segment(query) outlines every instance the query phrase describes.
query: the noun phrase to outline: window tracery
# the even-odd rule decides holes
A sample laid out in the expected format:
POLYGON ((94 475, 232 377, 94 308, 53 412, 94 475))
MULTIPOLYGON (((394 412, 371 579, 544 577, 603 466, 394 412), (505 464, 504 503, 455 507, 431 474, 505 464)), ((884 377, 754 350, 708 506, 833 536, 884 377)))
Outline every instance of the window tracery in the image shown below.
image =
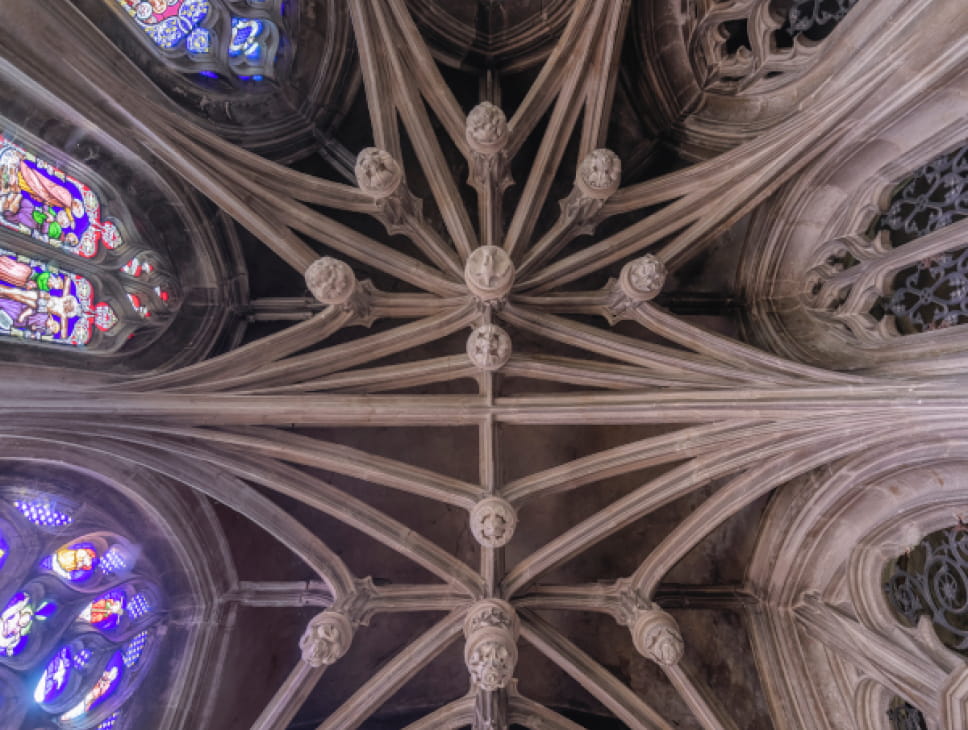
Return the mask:
POLYGON ((883 586, 887 599, 897 618, 906 625, 915 626, 921 616, 926 616, 931 622, 937 635, 945 646, 968 657, 968 527, 958 524, 925 536, 917 546, 895 560, 889 568, 890 574, 883 586))
POLYGON ((872 343, 900 335, 911 335, 968 323, 968 250, 965 246, 964 220, 968 215, 968 143, 938 155, 883 191, 887 202, 878 206, 872 219, 868 216, 863 231, 835 239, 819 249, 816 265, 808 278, 807 304, 815 312, 837 324, 862 341, 872 343))
POLYGON ((895 698, 887 712, 888 719, 892 730, 927 730, 926 722, 922 713, 914 706, 900 698, 895 698))
POLYGON ((189 68, 208 76, 260 81, 275 75, 275 58, 280 42, 281 3, 276 0, 171 0, 106 0, 121 6, 132 23, 139 28, 158 50, 171 60, 185 60, 196 68, 189 68))
POLYGON ((691 14, 695 18, 689 41, 691 59, 701 85, 708 90, 723 93, 740 93, 751 89, 764 90, 789 80, 792 74, 804 72, 817 52, 820 44, 847 15, 858 0, 708 0, 694 0, 691 14))
POLYGON ((12 672, 22 686, 28 725, 81 730, 136 728, 137 710, 131 699, 147 672, 164 633, 163 600, 150 563, 137 546, 115 532, 91 531, 102 518, 96 510, 43 493, 0 490, 0 620, 0 671, 12 672))
POLYGON ((95 187, 37 154, 31 147, 0 135, 0 336, 46 343, 103 350, 116 349, 145 324, 161 327, 173 310, 176 298, 168 264, 155 251, 134 249, 122 231, 126 224, 108 213, 95 187))

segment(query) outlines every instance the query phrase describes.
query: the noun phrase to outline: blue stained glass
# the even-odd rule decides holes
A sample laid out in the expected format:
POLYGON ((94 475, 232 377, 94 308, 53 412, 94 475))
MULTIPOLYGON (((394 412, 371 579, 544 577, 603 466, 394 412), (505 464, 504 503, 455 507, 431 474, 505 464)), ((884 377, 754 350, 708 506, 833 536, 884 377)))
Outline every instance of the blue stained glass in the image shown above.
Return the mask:
POLYGON ((124 592, 120 590, 114 590, 102 595, 87 606, 79 615, 79 620, 89 623, 102 630, 109 631, 117 626, 126 609, 126 597, 124 592))
POLYGON ((122 549, 116 545, 111 547, 101 560, 101 568, 104 573, 108 575, 116 575, 125 572, 129 566, 122 549))
POLYGON ((101 676, 90 691, 85 695, 84 699, 69 711, 60 716, 61 723, 66 723, 77 718, 81 717, 95 709, 110 697, 118 687, 123 676, 124 670, 123 658, 121 652, 117 652, 107 664, 101 676))
POLYGON ((94 575, 100 561, 96 547, 92 543, 82 542, 60 548, 54 553, 46 557, 40 564, 41 568, 52 572, 64 579, 73 582, 84 582, 94 575))
POLYGON ((34 694, 34 698, 38 703, 54 701, 62 694, 69 680, 72 669, 72 653, 68 647, 63 647, 51 660, 46 667, 34 694))
POLYGON ((263 38, 268 24, 262 20, 237 18, 232 18, 232 38, 228 51, 228 55, 233 58, 243 56, 251 62, 258 62, 264 54, 263 38))
POLYGON ((152 609, 151 604, 147 597, 144 593, 138 593, 131 599, 128 607, 128 611, 131 617, 136 620, 149 613, 152 609))
POLYGON ((74 654, 73 661, 75 668, 80 669, 84 669, 90 661, 93 655, 92 651, 88 649, 81 649, 74 654))
POLYGON ((2 532, 0 532, 0 570, 6 561, 9 554, 9 545, 5 540, 3 536, 2 532))
POLYGON ((56 604, 48 601, 35 608, 31 596, 25 592, 19 592, 13 596, 0 614, 0 655, 15 656, 23 651, 29 640, 35 620, 44 621, 56 611, 56 604))
POLYGON ((170 0, 166 3, 162 0, 117 0, 134 20, 159 47, 165 49, 172 49, 178 46, 196 30, 208 15, 211 10, 209 0, 170 0))
POLYGON ((97 730, 112 730, 115 726, 120 718, 120 712, 116 712, 97 726, 97 730))
POLYGON ((190 53, 202 55, 207 54, 211 51, 211 33, 208 29, 202 28, 197 28, 188 35, 187 42, 187 48, 190 53))
POLYGON ((129 669, 135 666, 141 658, 147 643, 148 631, 142 631, 133 638, 127 645, 124 650, 124 664, 129 669))
POLYGON ((57 527, 70 525, 73 521, 72 515, 59 505, 49 499, 40 498, 29 500, 17 500, 12 502, 25 518, 36 525, 46 527, 57 527))

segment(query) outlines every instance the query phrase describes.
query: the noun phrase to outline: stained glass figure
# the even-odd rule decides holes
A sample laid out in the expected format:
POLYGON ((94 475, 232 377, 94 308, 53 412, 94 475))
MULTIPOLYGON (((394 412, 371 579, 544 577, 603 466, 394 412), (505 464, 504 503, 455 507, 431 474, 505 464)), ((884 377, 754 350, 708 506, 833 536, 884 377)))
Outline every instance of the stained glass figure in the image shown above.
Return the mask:
POLYGON ((89 543, 78 543, 61 548, 41 562, 41 567, 51 571, 63 578, 72 582, 82 582, 88 580, 94 573, 99 563, 99 557, 96 547, 89 543))
MULTIPOLYGON (((96 194, 88 186, 25 149, 0 136, 0 225, 41 242, 84 257, 94 257, 97 253, 105 225, 100 219, 100 204, 96 194)), ((116 227, 111 223, 114 236, 119 239, 116 227)))
POLYGON ((148 636, 148 631, 142 631, 133 638, 126 646, 123 651, 125 666, 130 669, 137 665, 141 658, 147 644, 148 636))
POLYGON ((91 306, 93 287, 87 279, 78 275, 55 270, 47 264, 0 249, 0 334, 72 345, 85 345, 91 338, 91 322, 94 316, 91 306))
POLYGON ((43 621, 50 617, 56 609, 56 605, 48 600, 35 609, 30 595, 25 592, 19 592, 12 597, 0 615, 0 654, 10 657, 21 653, 26 646, 35 620, 43 621))
POLYGON ((12 503, 23 515, 27 519, 34 524, 43 527, 60 527, 72 524, 73 518, 70 512, 62 506, 46 498, 36 498, 28 500, 16 500, 12 503))
POLYGON ((47 665, 34 693, 34 699, 39 703, 47 703, 55 701, 64 691, 72 671, 72 653, 69 647, 63 647, 55 655, 47 665))
POLYGON ((111 658, 100 677, 92 688, 85 696, 83 700, 67 712, 60 716, 59 720, 63 723, 79 718, 95 709, 111 696, 118 687, 123 676, 124 668, 122 653, 117 651, 111 658))
POLYGON ((187 49, 190 53, 207 53, 211 47, 211 34, 200 33, 202 23, 208 16, 211 8, 208 0, 117 0, 154 43, 160 48, 167 50, 178 48, 188 38, 187 49))
POLYGON ((78 618, 102 630, 110 630, 116 627, 126 608, 126 597, 123 591, 115 590, 107 593, 98 598, 83 609, 78 618))

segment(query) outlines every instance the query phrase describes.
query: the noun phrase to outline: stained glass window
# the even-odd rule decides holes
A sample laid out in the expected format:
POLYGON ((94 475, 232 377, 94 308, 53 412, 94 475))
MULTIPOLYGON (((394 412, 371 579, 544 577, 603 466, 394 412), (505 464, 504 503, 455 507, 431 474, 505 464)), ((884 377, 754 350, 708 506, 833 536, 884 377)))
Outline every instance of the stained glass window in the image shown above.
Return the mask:
POLYGON ((121 5, 159 48, 166 49, 174 49, 189 39, 189 51, 199 53, 208 53, 211 45, 211 33, 200 26, 209 15, 211 8, 209 0, 175 0, 171 3, 167 0, 117 0, 121 5))
POLYGON ((41 563, 41 567, 54 573, 67 580, 80 583, 89 580, 95 573, 100 561, 96 547, 92 543, 82 542, 63 547, 45 558, 41 563))
POLYGON ((116 226, 110 222, 101 220, 101 206, 98 197, 90 187, 29 151, 0 136, 0 225, 43 243, 83 257, 92 258, 98 253, 101 242, 109 248, 116 248, 123 243, 116 226))
POLYGON ((34 699, 39 703, 50 703, 60 697, 67 685, 73 668, 72 653, 69 647, 64 647, 58 651, 47 665, 34 693, 34 699))
MULTIPOLYGON (((134 23, 145 33, 158 48, 168 53, 182 51, 195 61, 219 65, 220 59, 239 78, 259 81, 271 73, 279 35, 278 27, 273 21, 263 17, 243 17, 231 15, 228 7, 223 5, 220 0, 106 0, 120 4, 134 23), (230 35, 227 39, 224 60, 214 56, 219 48, 217 33, 220 18, 229 18, 230 35)), ((210 69, 202 69, 204 75, 219 76, 210 69)))
MULTIPOLYGON (((20 696, 33 704, 28 727, 69 727, 75 730, 129 730, 139 727, 137 707, 130 699, 153 662, 156 646, 161 644, 162 596, 139 549, 121 536, 105 531, 82 533, 77 526, 91 524, 91 513, 85 505, 75 505, 52 494, 33 494, 19 488, 11 494, 0 490, 0 522, 29 539, 13 541, 21 552, 29 551, 25 561, 17 561, 18 570, 0 573, 0 669, 22 678, 24 686, 20 696)), ((5 558, 10 532, 0 542, 5 558)), ((7 729, 4 712, 0 709, 0 728, 7 729)))
POLYGON ((51 527, 69 526, 74 520, 69 510, 52 499, 45 497, 39 497, 34 499, 14 500, 13 504, 27 520, 38 526, 51 527))
POLYGON ((124 676, 124 667, 123 656, 121 652, 117 652, 112 657, 102 674, 80 702, 67 712, 60 716, 60 722, 66 722, 80 718, 94 710, 103 703, 116 691, 124 676))
POLYGON ((29 593, 22 591, 13 595, 0 615, 0 656, 13 657, 23 652, 29 641, 35 622, 44 621, 54 614, 58 608, 53 601, 41 601, 37 603, 29 593))
POLYGON ((0 336, 11 340, 47 343, 100 350, 120 348, 137 329, 159 329, 165 325, 174 301, 174 288, 165 258, 148 249, 131 256, 118 224, 107 218, 102 200, 83 173, 75 177, 19 139, 20 133, 10 132, 19 142, 0 134, 0 336))
POLYGON ((127 599, 125 593, 119 589, 100 596, 83 609, 79 616, 79 620, 88 623, 102 630, 108 631, 117 627, 120 620, 125 614, 127 603, 127 599))

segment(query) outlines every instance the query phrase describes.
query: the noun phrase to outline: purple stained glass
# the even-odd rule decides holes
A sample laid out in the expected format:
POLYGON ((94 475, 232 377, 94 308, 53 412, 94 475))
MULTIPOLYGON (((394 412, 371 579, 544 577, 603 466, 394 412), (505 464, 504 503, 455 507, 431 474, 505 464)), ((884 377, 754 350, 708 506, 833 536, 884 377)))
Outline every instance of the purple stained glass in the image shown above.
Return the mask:
POLYGON ((25 149, 0 136, 0 225, 43 243, 83 257, 94 257, 98 252, 103 225, 100 216, 100 203, 97 196, 88 186, 25 149))
POLYGON ((109 717, 97 726, 97 730, 113 730, 120 718, 120 712, 115 712, 109 717))
POLYGON ((59 717, 62 724, 84 716, 105 702, 117 689, 120 684, 124 671, 124 664, 121 652, 117 652, 112 657, 94 686, 90 689, 81 702, 59 717))
POLYGON ((55 269, 48 264, 0 248, 0 334, 16 337, 73 345, 83 345, 90 341, 94 316, 93 296, 95 292, 90 281, 82 276, 55 269))
POLYGON ((108 631, 114 629, 118 624, 121 618, 125 613, 127 603, 125 593, 121 590, 114 590, 104 594, 86 606, 79 616, 79 620, 86 622, 102 630, 108 631))
POLYGON ((63 647, 51 660, 47 665, 34 693, 34 699, 39 703, 47 703, 52 702, 62 695, 72 673, 72 653, 69 647, 63 647))
POLYGON ((44 621, 56 611, 56 604, 48 601, 35 608, 31 596, 26 592, 19 592, 12 597, 0 615, 0 656, 15 656, 23 651, 27 644, 36 620, 44 621))
POLYGON ((0 534, 0 569, 2 569, 9 555, 9 546, 4 537, 1 531, 0 534))
POLYGON ((19 510, 24 517, 37 526, 48 527, 60 527, 72 524, 73 518, 69 511, 54 501, 46 498, 39 498, 28 500, 17 500, 12 503, 19 510))
POLYGON ((75 668, 80 669, 85 669, 93 656, 93 654, 91 650, 85 648, 78 651, 74 654, 73 661, 75 668))
POLYGON ((143 593, 137 593, 131 600, 128 606, 128 611, 132 618, 136 620, 147 614, 152 610, 152 606, 147 596, 143 593))
POLYGON ((128 643, 124 649, 124 663, 127 668, 133 668, 140 660, 147 644, 148 636, 148 631, 143 631, 138 634, 128 643))
POLYGON ((117 0, 138 25, 158 47, 168 50, 178 47, 188 38, 192 38, 194 45, 190 50, 197 53, 207 51, 208 45, 197 45, 201 42, 196 32, 210 12, 210 0, 117 0))
POLYGON ((120 546, 114 544, 101 559, 101 570, 107 575, 117 575, 125 572, 129 566, 124 552, 120 546))
POLYGON ((82 542, 62 547, 42 561, 41 567, 52 572, 68 581, 78 583, 87 581, 94 575, 100 561, 97 549, 92 543, 82 542))

